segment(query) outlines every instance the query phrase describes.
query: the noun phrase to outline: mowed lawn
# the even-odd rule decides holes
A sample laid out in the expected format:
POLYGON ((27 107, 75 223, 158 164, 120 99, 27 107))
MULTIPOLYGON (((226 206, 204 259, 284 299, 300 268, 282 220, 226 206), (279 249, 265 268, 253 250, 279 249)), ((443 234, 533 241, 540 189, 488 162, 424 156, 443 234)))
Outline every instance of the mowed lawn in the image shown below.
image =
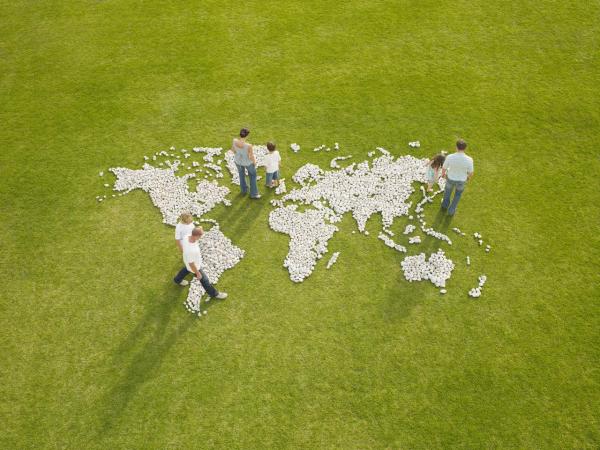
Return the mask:
MULTIPOLYGON (((600 157, 600 3, 587 1, 275 1, 219 2, 115 1, 4 1, 0 5, 0 299, 0 448, 18 448, 598 448, 600 444, 600 157), (242 125, 252 128, 251 142, 276 141, 282 150, 286 178, 307 161, 327 166, 333 153, 315 154, 311 148, 336 142, 358 162, 379 145, 398 155, 430 156, 464 136, 476 163, 476 174, 449 226, 482 233, 494 249, 488 256, 468 237, 451 247, 426 240, 428 252, 443 247, 458 265, 443 297, 430 282, 406 283, 400 268, 401 256, 378 241, 379 216, 369 222, 370 237, 351 233, 357 225, 347 216, 328 247, 341 253, 336 266, 325 271, 325 260, 303 284, 293 284, 283 266, 288 237, 268 231, 269 194, 254 204, 230 194, 234 206, 209 213, 247 256, 218 283, 231 297, 209 307, 207 318, 197 319, 182 308, 187 292, 170 281, 180 264, 172 233, 146 195, 140 191, 99 204, 94 196, 108 192, 97 172, 114 166, 141 167, 144 155, 171 147, 226 146, 242 125), (489 277, 482 298, 474 300, 465 295, 483 272, 489 277), (304 147, 297 155, 288 150, 293 141, 304 147), (408 141, 421 140, 421 150, 408 149, 408 141)), ((427 206, 426 221, 434 223, 438 203, 427 206)))

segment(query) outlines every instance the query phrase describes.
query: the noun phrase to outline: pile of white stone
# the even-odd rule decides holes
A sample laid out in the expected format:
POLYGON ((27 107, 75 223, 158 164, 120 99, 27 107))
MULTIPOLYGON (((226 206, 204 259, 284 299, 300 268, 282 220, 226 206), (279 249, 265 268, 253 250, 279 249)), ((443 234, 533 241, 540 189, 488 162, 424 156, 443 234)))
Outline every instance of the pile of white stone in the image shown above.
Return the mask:
POLYGON ((189 212, 193 215, 199 217, 211 210, 216 204, 221 203, 227 204, 225 197, 229 194, 228 187, 219 186, 216 181, 209 182, 202 179, 197 185, 196 192, 190 192, 187 181, 195 175, 189 174, 179 177, 175 175, 179 165, 178 160, 167 169, 160 169, 146 163, 141 170, 135 170, 124 168, 113 168, 109 169, 117 178, 114 187, 114 191, 128 192, 134 189, 141 189, 149 194, 153 204, 160 210, 163 217, 163 222, 175 226, 179 217, 184 212, 189 212))
MULTIPOLYGON (((244 257, 244 251, 233 244, 231 240, 224 235, 220 230, 217 224, 203 235, 199 242, 204 264, 203 269, 212 284, 216 285, 222 273, 238 264, 240 260, 244 257)), ((187 298, 184 304, 187 310, 201 317, 201 299, 205 295, 205 291, 200 282, 194 277, 191 283, 187 298)), ((218 286, 215 287, 219 290, 218 286)))
POLYGON ((403 233, 404 234, 406 235, 412 233, 416 228, 416 226, 412 224, 407 224, 403 233))
POLYGON ((286 193, 287 191, 286 187, 285 182, 284 180, 280 180, 278 185, 275 190, 276 195, 280 195, 286 193))
POLYGON ((301 188, 292 190, 281 200, 310 204, 317 200, 325 200, 338 216, 351 211, 360 232, 365 232, 366 221, 374 214, 381 212, 384 227, 389 227, 395 218, 408 214, 411 203, 408 198, 414 191, 413 182, 426 182, 424 160, 409 155, 395 159, 384 149, 379 148, 383 155, 373 160, 371 165, 366 161, 333 171, 325 171, 313 164, 303 165, 291 179, 303 186, 301 188))
POLYGON ((481 275, 478 279, 479 283, 477 287, 469 290, 468 294, 470 297, 477 298, 481 296, 483 288, 487 280, 487 276, 485 275, 481 275))
POLYGON ((413 141, 408 143, 409 147, 415 148, 419 148, 420 146, 420 141, 416 140, 418 141, 413 141))
POLYGON ((384 242, 386 246, 387 246, 396 250, 400 252, 405 252, 407 251, 406 247, 396 243, 396 242, 385 234, 383 233, 379 233, 378 238, 384 242))
POLYGON ((318 181, 321 177, 324 172, 320 167, 314 164, 308 163, 303 166, 299 169, 296 172, 292 177, 293 181, 302 185, 309 181, 318 181))
POLYGON ((294 153, 297 153, 301 148, 299 147, 301 146, 296 143, 292 143, 290 146, 290 147, 294 153))
POLYGON ((445 287, 447 281, 451 276, 452 271, 455 267, 453 261, 445 257, 444 251, 440 249, 435 253, 431 254, 428 260, 426 260, 426 255, 422 253, 412 256, 407 256, 401 263, 402 269, 406 280, 410 282, 416 281, 427 280, 431 281, 436 287, 445 287))
POLYGON ((338 169, 342 167, 338 164, 338 161, 342 161, 347 159, 352 158, 352 155, 348 155, 346 156, 340 156, 333 158, 330 162, 330 167, 334 169, 338 169))
POLYGON ((327 244, 329 240, 338 229, 336 226, 324 223, 327 216, 326 209, 319 210, 311 209, 305 212, 297 212, 297 204, 284 207, 280 207, 272 211, 269 216, 269 225, 275 231, 290 235, 289 244, 289 251, 283 264, 288 270, 292 281, 301 282, 313 272, 317 259, 321 259, 323 254, 327 253, 327 244))
MULTIPOLYGON (((208 163, 210 163, 214 162, 214 157, 216 156, 220 156, 222 152, 222 148, 200 147, 195 147, 194 146, 193 151, 197 153, 204 153, 203 160, 208 163)), ((181 151, 185 153, 185 150, 181 151)))
POLYGON ((329 269, 336 263, 339 256, 340 252, 334 252, 328 262, 326 268, 329 269))

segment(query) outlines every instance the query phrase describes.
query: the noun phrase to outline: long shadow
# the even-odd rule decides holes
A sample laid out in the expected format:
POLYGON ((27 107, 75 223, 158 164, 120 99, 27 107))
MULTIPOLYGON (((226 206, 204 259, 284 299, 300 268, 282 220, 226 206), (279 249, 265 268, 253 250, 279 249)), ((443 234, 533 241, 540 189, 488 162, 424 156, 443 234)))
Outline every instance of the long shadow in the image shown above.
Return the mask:
MULTIPOLYGON (((406 280, 400 266, 397 275, 397 284, 405 288, 401 291, 394 287, 388 289, 388 300, 384 307, 386 316, 391 320, 404 319, 410 315, 412 310, 419 304, 420 304, 431 289, 440 290, 428 281, 413 282, 411 283, 406 280)), ((435 215, 432 222, 427 222, 427 226, 446 235, 452 219, 435 202, 429 211, 433 212, 435 215)), ((421 233, 423 238, 422 243, 413 248, 418 253, 425 253, 426 257, 431 253, 436 252, 438 249, 447 244, 434 237, 421 233)), ((398 254, 398 265, 405 258, 406 254, 398 254)))
POLYGON ((156 297, 155 302, 148 310, 136 326, 116 349, 110 363, 121 375, 116 384, 109 390, 101 401, 101 410, 103 415, 98 433, 100 439, 113 428, 120 418, 130 402, 135 396, 144 383, 155 376, 164 358, 179 339, 197 320, 194 316, 181 314, 176 317, 184 317, 175 328, 167 331, 174 311, 182 311, 181 300, 181 290, 178 286, 169 284, 162 294, 156 297))
POLYGON ((219 222, 221 228, 226 235, 234 241, 238 241, 242 236, 248 232, 251 227, 253 222, 261 215, 263 210, 268 204, 268 200, 264 198, 256 200, 249 199, 248 197, 239 195, 232 203, 232 206, 226 208, 213 217, 219 222))

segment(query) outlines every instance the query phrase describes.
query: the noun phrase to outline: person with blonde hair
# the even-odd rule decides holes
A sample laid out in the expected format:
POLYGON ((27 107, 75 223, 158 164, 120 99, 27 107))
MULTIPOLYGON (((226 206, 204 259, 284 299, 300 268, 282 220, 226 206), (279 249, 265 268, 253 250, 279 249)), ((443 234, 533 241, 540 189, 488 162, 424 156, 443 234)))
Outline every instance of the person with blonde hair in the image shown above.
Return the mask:
POLYGON ((180 215, 179 220, 176 226, 175 231, 175 238, 177 246, 181 252, 183 251, 182 242, 183 239, 191 235, 192 231, 195 226, 193 222, 193 216, 189 212, 185 212, 180 215))

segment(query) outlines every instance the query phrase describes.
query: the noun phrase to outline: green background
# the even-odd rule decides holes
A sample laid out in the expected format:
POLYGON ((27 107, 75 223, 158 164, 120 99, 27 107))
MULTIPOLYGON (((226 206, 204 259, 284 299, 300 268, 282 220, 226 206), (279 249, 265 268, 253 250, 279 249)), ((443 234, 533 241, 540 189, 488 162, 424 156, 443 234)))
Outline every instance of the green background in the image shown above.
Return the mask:
MULTIPOLYGON (((600 6, 597 1, 307 1, 189 2, 145 1, 2 1, 0 25, 0 197, 1 285, 0 445, 4 448, 433 448, 597 448, 600 443, 600 289, 599 28, 600 6), (407 284, 398 265, 403 257, 377 241, 380 218, 369 220, 370 237, 350 234, 357 226, 347 217, 328 247, 342 254, 333 269, 324 270, 325 260, 303 284, 294 285, 281 265, 287 251, 287 236, 268 231, 269 194, 254 204, 231 195, 234 205, 209 214, 247 255, 237 267, 225 273, 217 285, 231 294, 225 302, 211 305, 206 319, 198 320, 181 307, 187 292, 170 281, 180 264, 172 233, 141 190, 98 205, 94 196, 107 193, 97 172, 113 166, 140 167, 143 155, 170 147, 225 146, 242 125, 252 128, 251 142, 277 141, 283 153, 285 177, 308 161, 327 166, 332 154, 314 154, 311 148, 336 142, 358 162, 378 145, 399 154, 430 156, 464 136, 476 163, 476 173, 451 224, 469 232, 480 231, 494 248, 486 256, 471 238, 448 250, 458 265, 444 297, 429 282, 407 284), (474 301, 465 295, 482 272, 489 276, 482 298, 474 301), (410 150, 405 143, 418 138, 422 149, 410 150), (292 141, 304 147, 297 155, 288 150, 292 141), (462 262, 468 253, 474 262, 468 270, 462 262)), ((437 220, 433 204, 425 212, 429 223, 437 220)), ((431 252, 439 243, 428 240, 423 246, 431 252)))

